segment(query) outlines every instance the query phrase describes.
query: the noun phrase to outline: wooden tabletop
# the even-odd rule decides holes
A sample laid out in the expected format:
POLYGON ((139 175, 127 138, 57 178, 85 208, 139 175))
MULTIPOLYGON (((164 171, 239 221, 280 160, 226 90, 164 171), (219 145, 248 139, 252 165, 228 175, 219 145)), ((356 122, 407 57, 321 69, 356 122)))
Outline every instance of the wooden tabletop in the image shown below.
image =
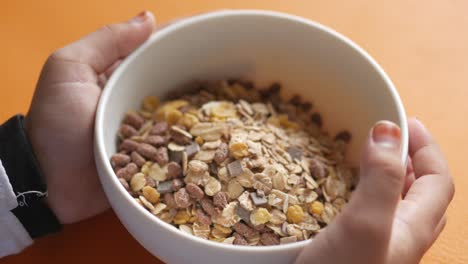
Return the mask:
MULTIPOLYGON (((50 52, 73 41, 107 23, 125 20, 144 9, 152 10, 160 24, 175 18, 218 9, 240 8, 269 9, 300 15, 331 27, 349 37, 370 53, 383 67, 394 82, 402 98, 409 116, 415 116, 426 123, 437 139, 447 157, 455 179, 456 195, 448 211, 448 224, 438 240, 425 256, 422 263, 468 263, 468 200, 468 178, 466 174, 468 139, 468 46, 468 2, 461 0, 442 1, 432 0, 395 1, 377 0, 330 1, 294 0, 186 0, 182 1, 166 0, 134 0, 130 1, 98 0, 62 1, 44 0, 40 1, 3 1, 0 10, 0 74, 2 82, 0 93, 0 122, 17 113, 25 113, 28 108, 41 68, 50 52)), ((37 240, 34 245, 18 255, 1 259, 2 263, 99 263, 161 263, 144 250, 126 231, 112 211, 108 210, 102 215, 77 224, 66 226, 61 233, 37 240)))

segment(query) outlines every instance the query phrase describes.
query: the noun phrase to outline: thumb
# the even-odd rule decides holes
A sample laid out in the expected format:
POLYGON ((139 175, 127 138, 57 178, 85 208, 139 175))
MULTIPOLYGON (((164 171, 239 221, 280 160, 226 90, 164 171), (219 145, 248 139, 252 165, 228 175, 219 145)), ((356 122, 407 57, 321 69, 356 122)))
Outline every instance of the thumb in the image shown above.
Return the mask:
MULTIPOLYGON (((48 64, 53 64, 58 66, 54 68, 68 68, 62 64, 69 64, 68 66, 78 67, 87 66, 89 70, 96 74, 102 73, 119 59, 123 58, 129 54, 146 40, 151 34, 155 27, 155 19, 151 12, 145 11, 128 21, 122 23, 107 25, 77 41, 62 48, 54 52, 48 60, 48 64)), ((90 81, 85 69, 81 69, 82 74, 70 74, 70 76, 63 76, 58 80, 50 80, 52 83, 78 81, 90 81), (70 78, 76 79, 78 80, 70 80, 70 78)))
POLYGON ((361 172, 358 186, 348 206, 353 212, 359 212, 368 218, 381 224, 391 224, 393 220, 393 216, 401 194, 403 186, 405 174, 405 168, 401 160, 401 132, 399 127, 394 123, 387 121, 380 121, 373 126, 362 155, 361 166, 361 172))

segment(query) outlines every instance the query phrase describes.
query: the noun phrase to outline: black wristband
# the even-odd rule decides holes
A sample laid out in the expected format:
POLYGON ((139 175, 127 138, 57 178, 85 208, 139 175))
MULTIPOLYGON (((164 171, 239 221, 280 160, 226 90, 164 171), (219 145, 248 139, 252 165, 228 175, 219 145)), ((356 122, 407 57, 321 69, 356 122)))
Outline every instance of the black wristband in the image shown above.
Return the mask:
POLYGON ((0 127, 0 159, 2 162, 18 201, 18 207, 12 210, 13 214, 17 217, 32 238, 39 237, 49 233, 57 232, 61 230, 61 225, 55 215, 46 204, 44 199, 47 194, 47 190, 45 182, 23 126, 23 116, 18 115, 11 118, 0 127))

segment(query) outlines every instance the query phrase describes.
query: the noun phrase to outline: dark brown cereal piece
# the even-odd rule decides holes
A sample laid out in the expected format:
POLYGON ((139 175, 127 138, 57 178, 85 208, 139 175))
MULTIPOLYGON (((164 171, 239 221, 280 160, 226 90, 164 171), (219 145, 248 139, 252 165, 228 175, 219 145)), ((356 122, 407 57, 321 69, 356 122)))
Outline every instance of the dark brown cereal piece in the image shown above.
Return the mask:
POLYGON ((172 188, 174 191, 178 191, 179 190, 183 187, 184 187, 185 183, 180 179, 176 179, 172 180, 172 188))
POLYGON ((140 143, 136 151, 144 157, 148 159, 151 159, 155 157, 157 152, 157 149, 153 146, 146 143, 140 143))
POLYGON ((243 167, 240 161, 239 160, 235 160, 227 165, 227 169, 231 177, 236 177, 244 173, 243 167))
POLYGON ((211 175, 218 175, 218 165, 217 167, 216 163, 212 163, 214 162, 210 163, 209 164, 209 171, 211 175))
POLYGON ((123 137, 121 138, 128 138, 134 136, 138 134, 138 131, 133 127, 127 124, 122 124, 119 130, 119 134, 123 137))
POLYGON ((200 147, 197 142, 192 141, 189 145, 186 146, 185 151, 187 154, 188 158, 191 158, 197 154, 200 149, 200 147))
POLYGON ((267 232, 268 230, 265 224, 259 224, 251 227, 253 228, 253 229, 259 232, 267 232))
POLYGON ((170 130, 170 135, 172 140, 178 144, 181 145, 186 145, 190 143, 192 138, 190 132, 189 134, 186 130, 185 132, 185 128, 178 126, 172 126, 170 130), (190 137, 187 136, 189 135, 190 137))
POLYGON ((247 246, 249 245, 247 241, 242 237, 243 236, 235 232, 233 235, 235 238, 233 244, 236 245, 242 245, 247 246))
POLYGON ((162 147, 158 148, 154 157, 154 160, 161 166, 162 166, 166 165, 169 161, 168 151, 166 147, 162 147))
POLYGON ((158 147, 166 145, 168 143, 168 139, 165 137, 158 135, 149 135, 145 140, 145 142, 155 147, 158 147))
POLYGON ((227 144, 223 142, 218 148, 215 153, 214 158, 214 160, 218 165, 225 161, 228 157, 229 155, 229 151, 228 146, 227 144))
POLYGON ((198 200, 202 199, 204 196, 204 192, 200 187, 193 183, 188 183, 186 187, 186 189, 190 196, 198 200))
POLYGON ((260 241, 263 245, 268 246, 274 245, 278 245, 280 244, 280 240, 278 236, 276 234, 267 232, 266 233, 262 233, 261 236, 260 241))
POLYGON ((130 157, 127 155, 118 153, 113 155, 112 155, 111 159, 111 163, 114 168, 118 167, 122 167, 127 165, 130 161, 130 157))
POLYGON ((129 192, 131 191, 128 183, 125 179, 121 178, 119 178, 119 181, 125 189, 125 190, 129 192))
POLYGON ((165 134, 168 130, 168 124, 165 122, 157 122, 153 127, 150 133, 152 135, 161 135, 165 134))
POLYGON ((157 187, 157 191, 162 194, 165 193, 169 193, 175 191, 173 190, 172 181, 164 181, 159 183, 157 187))
POLYGON ((130 163, 125 166, 125 167, 118 170, 117 173, 118 178, 122 178, 128 181, 130 181, 131 177, 138 172, 138 167, 137 165, 133 163, 130 163))
POLYGON ((205 212, 209 215, 212 216, 214 216, 220 213, 220 212, 219 208, 217 208, 213 205, 212 201, 206 198, 205 198, 201 200, 200 199, 200 204, 205 212))
POLYGON ((163 195, 163 199, 166 205, 170 208, 177 208, 177 205, 175 201, 173 193, 164 193, 163 195))
POLYGON ((197 209, 196 212, 197 218, 197 222, 198 222, 205 225, 210 225, 212 223, 211 219, 203 210, 199 209, 197 209))
POLYGON ((310 111, 313 107, 313 104, 309 102, 305 102, 301 103, 299 107, 303 110, 302 111, 306 112, 310 111))
POLYGON ((257 231, 245 224, 241 222, 237 222, 233 227, 233 228, 237 233, 246 238, 251 238, 257 235, 258 233, 257 231))
POLYGON ((179 208, 186 208, 191 205, 189 195, 186 190, 185 188, 181 188, 181 189, 174 193, 174 198, 175 202, 179 208))
POLYGON ((172 161, 168 163, 167 168, 168 172, 167 173, 167 177, 170 179, 178 178, 182 176, 182 170, 181 166, 177 163, 173 161, 172 161))
POLYGON ((349 143, 351 140, 352 136, 350 132, 345 130, 346 131, 342 131, 338 133, 337 133, 334 139, 335 140, 341 140, 347 143, 349 143))
POLYGON ((146 185, 150 186, 151 187, 155 187, 156 185, 156 183, 154 179, 149 176, 145 176, 146 181, 146 185))
POLYGON ((138 152, 134 151, 131 153, 131 157, 132 161, 133 162, 138 166, 140 167, 144 165, 146 161, 146 159, 141 156, 138 152))
POLYGON ((122 123, 127 124, 135 128, 136 129, 140 129, 141 127, 144 123, 145 122, 143 117, 134 112, 127 112, 122 123))
POLYGON ((224 208, 228 203, 228 196, 226 192, 217 192, 213 197, 213 201, 214 205, 220 207, 220 208, 224 208))
POLYGON ((293 105, 297 107, 297 106, 301 105, 302 101, 302 100, 301 96, 296 94, 297 95, 292 96, 288 102, 288 103, 293 105))
POLYGON ((136 151, 139 145, 139 143, 133 140, 129 139, 126 139, 120 144, 119 149, 120 150, 131 152, 132 151, 136 151))
POLYGON ((313 175, 315 179, 321 179, 327 176, 328 175, 328 171, 325 164, 315 159, 311 159, 309 164, 309 168, 313 175))
POLYGON ((322 117, 318 112, 314 112, 311 116, 311 122, 317 125, 319 128, 322 127, 323 124, 322 117))

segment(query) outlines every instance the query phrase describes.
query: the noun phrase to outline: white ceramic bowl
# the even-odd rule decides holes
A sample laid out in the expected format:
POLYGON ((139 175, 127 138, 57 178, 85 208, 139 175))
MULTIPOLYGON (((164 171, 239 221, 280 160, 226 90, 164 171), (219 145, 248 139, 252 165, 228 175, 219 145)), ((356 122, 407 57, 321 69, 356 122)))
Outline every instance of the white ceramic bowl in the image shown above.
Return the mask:
POLYGON ((361 146, 371 127, 377 120, 386 119, 397 123, 402 129, 403 145, 401 157, 405 161, 408 145, 408 134, 405 113, 399 97, 391 81, 379 65, 365 52, 354 43, 331 29, 306 19, 276 12, 248 10, 244 11, 224 11, 206 14, 182 20, 159 31, 125 60, 108 81, 101 97, 96 117, 95 144, 95 159, 101 182, 113 209, 130 233, 150 252, 167 263, 221 263, 225 264, 252 263, 262 264, 291 263, 300 250, 309 242, 300 242, 286 245, 263 247, 251 247, 227 245, 204 240, 186 234, 158 219, 136 203, 117 180, 109 161, 111 155, 116 152, 116 135, 122 118, 127 109, 137 109, 145 95, 163 95, 172 88, 195 79, 218 79, 236 77, 251 79, 261 86, 276 81, 281 81, 286 95, 297 93, 314 103, 314 107, 322 113, 325 128, 332 133, 345 128, 352 132, 353 138, 348 155, 350 162, 357 164, 361 146))

